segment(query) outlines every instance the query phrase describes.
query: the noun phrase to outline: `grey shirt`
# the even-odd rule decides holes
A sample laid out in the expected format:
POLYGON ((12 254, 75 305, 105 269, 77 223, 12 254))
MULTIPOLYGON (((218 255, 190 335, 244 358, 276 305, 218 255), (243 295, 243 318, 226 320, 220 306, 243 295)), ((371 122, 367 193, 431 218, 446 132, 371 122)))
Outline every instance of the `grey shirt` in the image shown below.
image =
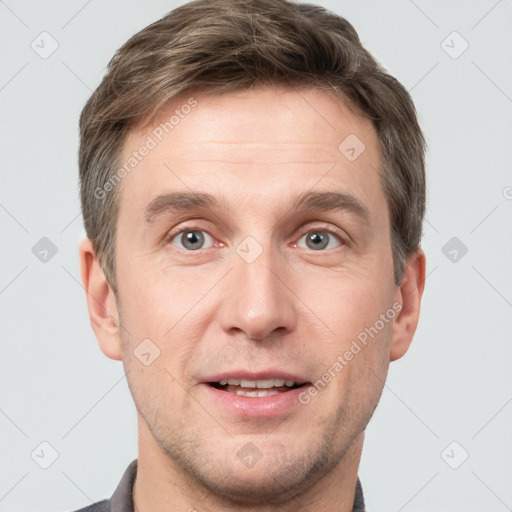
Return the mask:
MULTIPOLYGON (((133 487, 137 470, 137 459, 135 459, 128 467, 110 500, 104 500, 88 506, 75 512, 134 512, 132 495, 133 487)), ((357 480, 355 496, 352 512, 365 512, 364 497, 359 477, 357 480)))

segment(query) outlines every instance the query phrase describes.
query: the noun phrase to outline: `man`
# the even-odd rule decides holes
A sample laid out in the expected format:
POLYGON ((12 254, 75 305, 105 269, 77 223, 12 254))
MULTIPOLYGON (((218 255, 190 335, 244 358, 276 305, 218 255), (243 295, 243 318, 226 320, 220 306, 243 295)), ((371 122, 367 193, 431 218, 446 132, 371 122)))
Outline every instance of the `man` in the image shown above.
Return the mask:
POLYGON ((88 238, 80 244, 81 269, 92 327, 104 354, 123 363, 138 415, 138 458, 130 465, 112 498, 82 509, 92 511, 364 511, 364 500, 358 472, 365 430, 381 395, 390 363, 406 354, 417 325, 425 275, 425 257, 419 246, 425 205, 424 140, 409 93, 375 62, 347 21, 319 7, 280 0, 196 0, 178 8, 132 37, 115 55, 102 82, 87 103, 80 118, 81 141, 79 158, 83 215, 88 238))

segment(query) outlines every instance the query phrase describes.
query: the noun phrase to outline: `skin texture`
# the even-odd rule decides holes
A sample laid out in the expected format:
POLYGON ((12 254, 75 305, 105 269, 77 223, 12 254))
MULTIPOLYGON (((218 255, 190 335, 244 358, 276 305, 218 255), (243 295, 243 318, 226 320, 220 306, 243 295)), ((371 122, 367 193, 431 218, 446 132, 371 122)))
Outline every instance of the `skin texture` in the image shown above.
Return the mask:
MULTIPOLYGON (((425 257, 420 248, 409 257, 402 285, 394 285, 388 209, 379 174, 379 144, 373 125, 326 91, 266 87, 221 95, 196 94, 197 106, 123 179, 118 221, 116 254, 119 295, 117 302, 101 271, 89 239, 80 245, 81 266, 91 323, 102 351, 112 359, 122 360, 138 414, 139 465, 134 494, 138 511, 210 510, 275 511, 351 510, 365 429, 380 398, 390 362, 403 356, 409 348, 418 320, 425 273, 425 257), (358 335, 372 325, 395 304, 402 308, 393 321, 387 322, 308 404, 295 403, 285 414, 270 418, 247 418, 227 412, 212 400, 201 381, 205 376, 238 368, 254 372, 276 367, 315 383, 349 348, 358 335), (193 212, 168 212, 146 223, 143 210, 159 193, 201 191, 227 199, 220 210, 200 209, 193 212), (367 223, 353 211, 295 213, 291 208, 292 199, 305 191, 349 193, 368 210, 367 223), (363 142, 366 150, 352 162, 337 147, 351 133, 363 142), (143 365, 133 352, 148 337, 161 352, 150 366, 143 365), (235 251, 248 235, 255 239, 263 252, 250 264, 235 251), (250 469, 241 463, 236 453, 250 441, 263 455, 250 469), (188 249, 181 235, 183 229, 201 230, 205 244, 197 250, 188 249), (306 243, 318 230, 330 239, 327 248, 315 249, 306 243)), ((154 128, 130 131, 119 162, 125 162, 145 141, 154 128)), ((189 99, 176 101, 155 120, 156 127, 189 99)))

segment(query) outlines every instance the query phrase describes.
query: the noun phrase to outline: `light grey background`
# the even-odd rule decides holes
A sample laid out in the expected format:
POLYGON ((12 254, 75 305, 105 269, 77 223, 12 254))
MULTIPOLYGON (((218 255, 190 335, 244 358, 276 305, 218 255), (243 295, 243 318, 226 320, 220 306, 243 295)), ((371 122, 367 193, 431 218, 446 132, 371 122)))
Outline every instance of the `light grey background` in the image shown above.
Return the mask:
MULTIPOLYGON (((411 91, 429 144, 428 165, 428 210, 423 246, 426 252, 428 274, 419 329, 408 355, 392 364, 382 399, 368 428, 359 472, 369 511, 501 512, 512 509, 512 121, 512 4, 511 0, 449 1, 404 0, 326 1, 317 2, 346 17, 358 31, 365 46, 411 91), (443 248, 452 237, 458 237, 457 246, 443 248), (469 249, 461 258, 460 241, 469 249)), ((0 215, 1 230, 0 318, 0 511, 68 511, 110 496, 129 462, 137 456, 136 417, 121 363, 108 360, 99 349, 89 323, 80 277, 77 246, 84 234, 78 199, 77 176, 78 118, 81 108, 100 80, 113 53, 128 37, 183 2, 152 0, 89 0, 47 1, 9 0, 0 3, 0 40, 3 48, 0 75, 1 162, 0 215), (34 255, 31 248, 45 236, 59 249, 45 264, 34 255), (48 51, 52 43, 42 32, 47 31, 59 46, 46 60, 31 48, 48 51), (48 442, 58 453, 58 459, 46 470, 37 465, 51 462, 51 450, 40 442, 48 442)))

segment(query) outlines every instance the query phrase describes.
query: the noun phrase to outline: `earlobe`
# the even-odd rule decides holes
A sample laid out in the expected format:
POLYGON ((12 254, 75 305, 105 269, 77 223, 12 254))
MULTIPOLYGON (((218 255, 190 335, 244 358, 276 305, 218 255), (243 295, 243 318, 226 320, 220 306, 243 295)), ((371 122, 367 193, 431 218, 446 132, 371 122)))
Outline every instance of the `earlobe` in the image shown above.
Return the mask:
POLYGON ((80 243, 79 252, 82 282, 86 293, 86 298, 91 326, 96 336, 99 345, 104 354, 113 359, 121 361, 122 357, 119 324, 119 316, 114 294, 106 279, 98 261, 91 241, 87 238, 80 243))
POLYGON ((390 354, 390 361, 396 360, 402 357, 407 351, 411 343, 418 324, 421 302, 425 281, 425 268, 426 262, 424 252, 418 248, 414 253, 409 256, 404 271, 404 276, 401 284, 396 291, 396 301, 401 303, 401 310, 395 320, 390 354))

